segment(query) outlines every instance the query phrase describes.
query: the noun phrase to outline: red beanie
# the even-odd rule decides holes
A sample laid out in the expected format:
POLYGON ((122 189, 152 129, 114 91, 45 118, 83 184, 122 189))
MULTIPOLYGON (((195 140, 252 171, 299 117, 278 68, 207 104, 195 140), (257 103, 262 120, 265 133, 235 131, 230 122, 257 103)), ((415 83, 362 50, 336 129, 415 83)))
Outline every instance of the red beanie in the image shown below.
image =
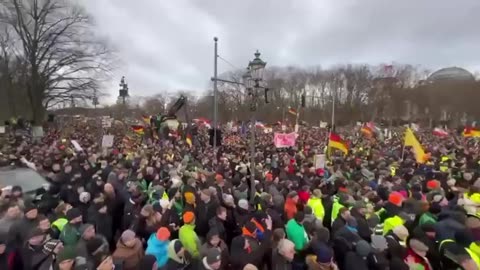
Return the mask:
POLYGON ((401 193, 397 192, 393 192, 389 194, 389 196, 388 201, 393 204, 399 206, 401 206, 403 201, 403 197, 401 193))
POLYGON ((427 188, 431 190, 437 189, 440 188, 440 182, 436 180, 431 180, 427 182, 427 188))

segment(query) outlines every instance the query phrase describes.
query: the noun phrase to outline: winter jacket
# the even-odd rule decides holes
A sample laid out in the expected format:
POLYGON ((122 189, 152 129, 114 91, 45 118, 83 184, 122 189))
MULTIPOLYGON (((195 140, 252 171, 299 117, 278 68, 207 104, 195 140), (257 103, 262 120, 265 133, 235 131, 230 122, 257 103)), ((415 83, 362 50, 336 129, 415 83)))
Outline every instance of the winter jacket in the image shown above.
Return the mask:
POLYGON ((284 210, 285 214, 285 218, 287 221, 293 218, 297 212, 298 211, 297 208, 295 201, 292 200, 294 199, 288 198, 287 198, 285 202, 284 210))
POLYGON ((317 219, 319 219, 323 221, 325 214, 325 210, 321 199, 320 198, 312 197, 308 200, 307 205, 308 206, 312 209, 313 213, 317 219))
POLYGON ((262 266, 263 268, 264 258, 267 252, 271 250, 270 242, 271 236, 271 231, 265 229, 263 241, 259 243, 252 235, 243 234, 234 238, 232 242, 230 251, 233 256, 230 258, 232 270, 242 270, 244 266, 250 263, 258 267, 260 270, 262 266), (245 241, 249 241, 249 248, 245 250, 245 241))
POLYGON ((114 260, 118 260, 123 262, 123 270, 135 270, 143 257, 144 257, 144 253, 143 246, 140 240, 137 237, 133 246, 131 247, 126 246, 121 240, 121 239, 117 242, 116 249, 112 255, 114 260))
POLYGON ((37 223, 36 219, 31 220, 25 217, 23 217, 23 218, 13 224, 9 231, 10 243, 13 243, 16 247, 20 247, 22 246, 26 239, 25 239, 28 234, 31 230, 37 226, 36 222, 37 223))
POLYGON ((209 223, 208 225, 209 220, 215 217, 218 204, 215 200, 210 200, 207 204, 202 201, 198 203, 195 209, 196 225, 196 230, 198 234, 198 236, 202 237, 206 237, 207 232, 208 234, 209 227, 209 223))
POLYGON ((227 241, 227 239, 226 230, 224 225, 224 221, 223 221, 216 216, 209 220, 209 227, 212 228, 216 228, 219 234, 219 236, 223 241, 227 241))
POLYGON ((64 226, 64 227, 60 235, 60 239, 64 244, 66 246, 75 246, 80 238, 79 225, 69 223, 64 226))
POLYGON ((280 254, 279 254, 277 249, 275 249, 272 254, 272 270, 292 270, 292 266, 291 262, 289 262, 280 254))
POLYGON ((53 261, 53 253, 47 254, 44 250, 43 245, 35 246, 31 246, 27 244, 27 245, 22 248, 21 253, 22 260, 23 264, 23 270, 49 270, 52 265, 53 261))
POLYGON ((9 249, 7 248, 2 255, 1 253, 0 256, 0 269, 11 270, 19 269, 18 268, 17 261, 20 259, 16 252, 11 249, 9 249))
POLYGON ((186 250, 192 257, 193 258, 199 258, 199 255, 200 241, 195 231, 195 225, 189 224, 185 224, 180 228, 179 233, 179 239, 186 250))
POLYGON ((422 257, 417 254, 411 249, 409 248, 407 251, 407 255, 404 259, 404 261, 408 263, 409 262, 415 263, 420 268, 412 268, 415 269, 430 270, 434 270, 431 265, 427 258, 422 257))
POLYGON ((342 270, 369 270, 369 269, 366 258, 364 258, 360 257, 357 253, 351 251, 346 253, 344 261, 342 270))
POLYGON ((163 267, 167 263, 168 259, 168 249, 169 241, 161 241, 157 239, 156 234, 152 234, 149 239, 147 243, 147 248, 144 254, 148 254, 153 255, 156 257, 157 264, 159 268, 163 267))
MULTIPOLYGON (((227 267, 229 263, 229 257, 230 257, 228 248, 223 240, 220 240, 220 242, 218 246, 220 248, 221 252, 221 265, 220 269, 227 269, 227 267)), ((212 248, 216 248, 207 242, 201 246, 200 251, 200 257, 204 257, 206 256, 209 249, 212 248)))
POLYGON ((357 208, 356 209, 355 207, 350 210, 351 214, 356 220, 358 224, 357 227, 359 236, 361 237, 368 242, 370 242, 371 236, 371 231, 369 225, 365 216, 360 213, 357 208))
POLYGON ((308 243, 309 239, 306 231, 303 225, 298 223, 295 219, 292 219, 287 223, 286 228, 286 234, 288 239, 292 241, 295 245, 295 251, 299 251, 303 250, 308 243))

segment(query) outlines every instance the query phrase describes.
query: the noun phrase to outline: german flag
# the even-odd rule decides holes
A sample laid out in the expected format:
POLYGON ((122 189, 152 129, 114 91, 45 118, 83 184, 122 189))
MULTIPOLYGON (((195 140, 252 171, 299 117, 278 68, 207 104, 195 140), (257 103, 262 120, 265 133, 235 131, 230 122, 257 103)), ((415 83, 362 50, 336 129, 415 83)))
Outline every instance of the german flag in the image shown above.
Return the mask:
POLYGON ((289 113, 295 116, 297 116, 297 111, 293 108, 289 107, 288 112, 289 113))
POLYGON ((188 143, 189 147, 192 147, 192 138, 190 133, 189 132, 186 136, 186 140, 185 138, 187 145, 188 143))
POLYGON ((132 125, 131 127, 133 131, 137 134, 143 135, 145 130, 144 131, 144 127, 139 125, 132 125))
POLYGON ((361 129, 361 133, 367 137, 370 138, 373 136, 373 132, 371 128, 369 126, 365 125, 363 125, 361 129))
POLYGON ((347 144, 339 135, 332 132, 331 132, 329 136, 328 148, 330 149, 333 148, 337 149, 341 151, 346 155, 348 154, 348 146, 347 144))
POLYGON ((468 126, 469 127, 465 127, 463 133, 463 137, 471 137, 475 138, 476 137, 480 137, 480 130, 478 130, 475 128, 468 126))

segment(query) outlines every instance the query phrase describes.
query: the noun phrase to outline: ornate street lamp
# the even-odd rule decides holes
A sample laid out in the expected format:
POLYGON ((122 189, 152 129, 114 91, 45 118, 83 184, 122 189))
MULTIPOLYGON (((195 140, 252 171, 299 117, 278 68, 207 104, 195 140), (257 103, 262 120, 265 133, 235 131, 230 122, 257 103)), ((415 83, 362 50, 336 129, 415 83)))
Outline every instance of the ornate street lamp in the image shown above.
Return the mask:
POLYGON ((122 100, 122 104, 124 105, 126 104, 126 100, 129 96, 128 89, 129 91, 128 85, 125 81, 125 76, 122 76, 121 81, 119 85, 120 89, 119 90, 119 100, 122 100))
POLYGON ((267 63, 262 60, 261 60, 259 51, 257 50, 255 54, 254 53, 255 59, 254 57, 253 61, 249 62, 249 68, 252 79, 255 81, 255 87, 259 87, 259 82, 263 80, 263 78, 265 67, 267 63))

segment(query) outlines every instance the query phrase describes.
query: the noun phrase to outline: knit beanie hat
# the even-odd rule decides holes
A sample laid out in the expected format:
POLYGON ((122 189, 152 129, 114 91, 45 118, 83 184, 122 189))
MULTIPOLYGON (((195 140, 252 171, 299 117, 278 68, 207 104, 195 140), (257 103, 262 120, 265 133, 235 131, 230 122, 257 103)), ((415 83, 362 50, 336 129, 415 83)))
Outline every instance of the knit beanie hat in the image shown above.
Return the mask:
POLYGON ((370 244, 366 241, 365 240, 361 240, 357 242, 355 249, 356 252, 359 256, 364 257, 368 256, 371 252, 371 248, 370 244))
POLYGON ((193 212, 189 211, 188 211, 183 214, 183 219, 184 223, 189 224, 193 222, 195 218, 195 214, 193 212))
POLYGON ((79 217, 83 215, 82 214, 81 211, 77 208, 71 208, 71 209, 67 211, 66 215, 66 219, 67 217, 68 221, 70 221, 79 217))
POLYGON ((238 207, 239 207, 245 210, 249 210, 249 205, 248 201, 244 199, 240 199, 238 202, 238 207))
POLYGON ((403 197, 400 193, 396 192, 391 192, 388 197, 388 201, 393 204, 400 207, 402 204, 404 198, 403 197))
POLYGON ((79 227, 79 231, 80 235, 83 235, 88 228, 89 230, 89 228, 94 226, 94 225, 86 223, 87 224, 83 224, 79 227))
POLYGON ((134 231, 130 230, 126 230, 122 233, 121 237, 121 241, 124 243, 132 240, 135 239, 136 235, 134 231))
POLYGON ((157 230, 156 237, 159 241, 168 241, 170 237, 170 233, 169 229, 165 227, 162 227, 157 230))
POLYGON ((388 244, 386 239, 384 236, 378 235, 372 235, 371 240, 371 244, 373 249, 380 251, 383 251, 387 249, 388 248, 388 244))
POLYGON ((319 263, 328 263, 332 261, 333 255, 333 250, 325 244, 321 243, 319 244, 314 246, 313 249, 316 256, 316 261, 319 263))
POLYGON ((439 189, 440 187, 440 182, 436 180, 429 180, 426 185, 429 190, 439 189))

